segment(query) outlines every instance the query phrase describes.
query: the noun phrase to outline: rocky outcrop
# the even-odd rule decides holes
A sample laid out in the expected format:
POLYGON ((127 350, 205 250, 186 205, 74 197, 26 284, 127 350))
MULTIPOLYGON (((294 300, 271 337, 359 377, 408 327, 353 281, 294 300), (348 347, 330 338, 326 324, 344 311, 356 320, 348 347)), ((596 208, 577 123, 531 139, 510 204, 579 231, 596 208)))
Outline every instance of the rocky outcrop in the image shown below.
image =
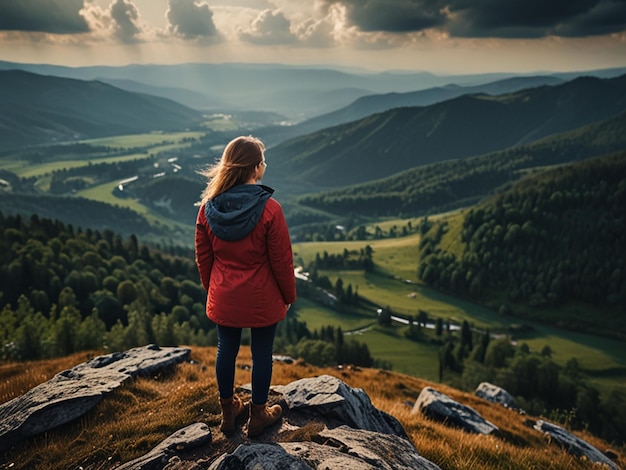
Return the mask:
POLYGON ((499 404, 508 408, 516 408, 516 403, 514 397, 506 390, 493 384, 486 382, 481 382, 475 390, 476 395, 491 402, 499 404))
MULTIPOLYGON (((284 386, 272 386, 272 401, 278 401, 284 410, 280 426, 268 429, 262 436, 263 442, 239 437, 241 443, 231 452, 223 453, 213 460, 208 468, 214 470, 259 468, 268 469, 314 469, 318 468, 362 470, 371 469, 408 469, 439 470, 437 465, 422 457, 408 438, 401 424, 393 417, 375 408, 366 393, 361 389, 352 388, 339 379, 328 374, 317 377, 298 380, 284 386)), ((145 461, 156 462, 169 470, 183 470, 207 467, 206 458, 186 459, 182 455, 174 456, 167 452, 155 452, 164 447, 163 443, 146 456, 119 467, 125 470, 148 470, 156 467, 143 466, 145 461)), ((248 385, 239 389, 239 393, 249 391, 248 385)))
POLYGON ((348 426, 342 426, 332 429, 325 429, 312 437, 310 441, 268 444, 264 443, 254 443, 247 445, 241 445, 232 453, 223 455, 210 466, 209 470, 224 470, 233 468, 294 469, 347 469, 360 470, 373 469, 393 470, 397 469, 416 470, 436 470, 441 467, 420 456, 414 446, 407 440, 394 435, 354 429, 348 426))
MULTIPOLYGON (((269 402, 281 404, 284 412, 280 421, 253 440, 246 437, 245 425, 232 436, 213 441, 211 428, 200 421, 175 432, 145 455, 131 461, 118 464, 116 470, 195 470, 201 468, 215 470, 258 468, 268 469, 342 469, 358 470, 375 469, 411 469, 438 470, 437 465, 421 456, 396 418, 374 407, 369 397, 362 389, 350 387, 338 377, 323 375, 318 377, 301 379, 285 385, 272 387, 269 402)), ((149 374, 189 359, 190 350, 183 348, 161 348, 151 345, 145 347, 99 357, 58 374, 46 383, 34 388, 22 396, 0 406, 0 451, 25 437, 41 433, 79 417, 90 409, 107 394, 133 377, 149 374)), ((424 387, 413 406, 413 411, 474 433, 492 434, 499 429, 471 408, 430 387, 424 387)), ((529 424, 574 455, 615 470, 619 467, 599 450, 560 427, 543 421, 527 420, 529 424)), ((238 388, 238 395, 250 394, 250 385, 238 388)))
POLYGON ((416 401, 413 408, 412 413, 420 412, 432 419, 457 427, 469 432, 481 434, 490 434, 498 429, 498 427, 486 420, 477 412, 469 406, 463 405, 444 394, 430 387, 425 387, 421 392, 416 401))
POLYGON ((160 348, 154 344, 123 352, 100 356, 57 374, 50 380, 30 390, 26 393, 0 406, 0 452, 24 438, 42 433, 78 418, 95 406, 104 396, 130 379, 142 375, 148 375, 188 359, 191 350, 183 348, 160 348))
POLYGON ((561 427, 539 419, 534 426, 535 429, 544 433, 554 442, 567 450, 570 454, 588 459, 589 461, 604 465, 613 470, 619 470, 618 466, 599 450, 584 440, 578 437, 561 427))

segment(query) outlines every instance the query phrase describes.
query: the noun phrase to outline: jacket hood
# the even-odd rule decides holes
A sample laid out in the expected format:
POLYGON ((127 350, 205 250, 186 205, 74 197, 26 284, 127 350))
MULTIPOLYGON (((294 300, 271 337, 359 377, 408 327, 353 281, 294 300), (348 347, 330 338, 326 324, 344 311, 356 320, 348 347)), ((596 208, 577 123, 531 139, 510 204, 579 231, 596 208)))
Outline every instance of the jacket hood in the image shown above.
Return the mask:
POLYGON ((264 185, 254 184, 242 184, 236 186, 207 202, 205 206, 205 213, 209 226, 214 234, 222 240, 231 241, 243 239, 254 229, 260 219, 267 201, 273 193, 273 189, 264 185))

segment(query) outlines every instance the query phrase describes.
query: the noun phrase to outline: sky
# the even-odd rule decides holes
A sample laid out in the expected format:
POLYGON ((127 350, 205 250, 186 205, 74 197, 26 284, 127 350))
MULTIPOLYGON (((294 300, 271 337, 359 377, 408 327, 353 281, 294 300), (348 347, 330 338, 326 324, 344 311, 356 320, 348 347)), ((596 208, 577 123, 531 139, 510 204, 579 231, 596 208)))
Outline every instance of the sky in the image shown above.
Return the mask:
POLYGON ((393 70, 428 71, 441 74, 503 72, 529 73, 551 71, 577 71, 626 66, 626 0, 0 0, 0 61, 74 66, 143 64, 214 63, 234 62, 340 66, 376 71, 393 70))

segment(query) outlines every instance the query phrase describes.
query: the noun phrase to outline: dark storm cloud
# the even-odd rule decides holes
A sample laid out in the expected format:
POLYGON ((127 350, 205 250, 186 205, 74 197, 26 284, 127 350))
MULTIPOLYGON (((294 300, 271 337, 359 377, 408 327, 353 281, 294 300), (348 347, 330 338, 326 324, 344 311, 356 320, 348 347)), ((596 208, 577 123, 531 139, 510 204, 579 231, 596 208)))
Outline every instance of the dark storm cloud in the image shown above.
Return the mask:
POLYGON ((424 0, 325 0, 325 4, 341 4, 346 7, 349 21, 361 30, 366 32, 381 31, 401 33, 422 30, 442 25, 445 20, 445 16, 440 10, 440 2, 424 0))
POLYGON ((88 22, 78 13, 83 7, 83 0, 0 0, 0 30, 52 33, 61 34, 72 34, 89 32, 88 22))
POLYGON ((395 33, 422 31, 426 29, 435 28, 448 32, 451 36, 470 37, 537 38, 551 35, 571 37, 582 37, 626 31, 626 0, 323 0, 326 5, 339 4, 345 6, 349 22, 364 32, 379 31, 395 33))
POLYGON ((550 35, 576 37, 580 37, 624 31, 626 27, 626 0, 620 0, 451 0, 448 5, 451 16, 446 28, 452 36, 471 37, 536 38, 550 35))
POLYGON ((556 30, 557 35, 568 36, 603 35, 626 30, 626 1, 622 0, 615 0, 599 2, 587 15, 578 17, 566 24, 560 25, 556 30))

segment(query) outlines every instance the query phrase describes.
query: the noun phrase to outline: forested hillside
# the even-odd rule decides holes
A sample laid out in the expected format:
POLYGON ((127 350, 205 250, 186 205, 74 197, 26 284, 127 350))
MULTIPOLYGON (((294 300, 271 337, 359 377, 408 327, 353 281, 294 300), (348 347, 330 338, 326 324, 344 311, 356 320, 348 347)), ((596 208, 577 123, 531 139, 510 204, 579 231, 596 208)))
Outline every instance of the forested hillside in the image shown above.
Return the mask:
POLYGON ((508 190, 467 211, 458 230, 451 229, 447 222, 435 224, 421 242, 419 276, 424 282, 441 289, 473 297, 505 313, 530 316, 543 321, 553 321, 561 326, 606 334, 625 339, 624 306, 626 302, 626 211, 626 151, 613 155, 561 167, 525 178, 508 190), (550 312, 558 307, 562 308, 559 314, 550 312))
MULTIPOLYGON (((200 285, 193 251, 168 252, 139 242, 135 235, 124 238, 110 230, 75 230, 73 226, 34 215, 28 220, 19 216, 5 216, 0 213, 0 359, 26 360, 62 356, 81 350, 94 350, 120 351, 153 342, 166 347, 180 344, 193 345, 217 345, 215 326, 205 315, 206 290, 200 285)), ((297 303, 277 330, 275 352, 304 358, 312 364, 325 365, 343 362, 372 367, 374 361, 366 344, 344 338, 340 328, 326 326, 310 332, 305 324, 297 319, 297 303)), ((305 296, 307 292, 299 291, 299 295, 305 296)))
POLYGON ((298 200, 302 205, 339 215, 410 216, 432 213, 471 204, 503 185, 520 178, 525 170, 576 161, 621 150, 626 148, 626 112, 614 117, 571 131, 548 137, 529 145, 525 145, 477 157, 449 161, 419 167, 385 178, 336 190, 301 196, 298 200))

